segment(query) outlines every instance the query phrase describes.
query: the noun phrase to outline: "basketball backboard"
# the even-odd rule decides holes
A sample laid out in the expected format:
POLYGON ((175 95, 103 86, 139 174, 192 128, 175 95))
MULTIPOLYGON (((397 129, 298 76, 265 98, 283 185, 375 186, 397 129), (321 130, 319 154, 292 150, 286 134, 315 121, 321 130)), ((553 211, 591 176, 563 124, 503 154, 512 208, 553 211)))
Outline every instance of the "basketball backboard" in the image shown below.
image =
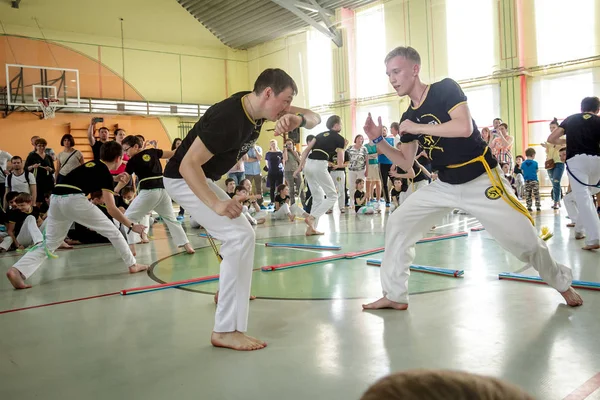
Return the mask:
POLYGON ((75 107, 80 107, 80 96, 79 73, 78 69, 67 69, 51 67, 13 64, 6 64, 7 100, 7 105, 14 107, 25 107, 27 108, 38 107, 38 99, 56 99, 58 108, 75 107))

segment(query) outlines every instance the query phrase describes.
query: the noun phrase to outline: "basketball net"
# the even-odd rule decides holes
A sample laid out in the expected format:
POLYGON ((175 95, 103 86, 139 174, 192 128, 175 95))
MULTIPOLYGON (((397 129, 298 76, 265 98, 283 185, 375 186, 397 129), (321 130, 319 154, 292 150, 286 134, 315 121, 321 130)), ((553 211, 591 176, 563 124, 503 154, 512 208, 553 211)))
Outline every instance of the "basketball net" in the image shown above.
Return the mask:
POLYGON ((55 117, 55 112, 58 105, 59 100, 57 99, 40 98, 39 100, 38 98, 38 105, 41 110, 42 110, 44 119, 51 119, 55 117))

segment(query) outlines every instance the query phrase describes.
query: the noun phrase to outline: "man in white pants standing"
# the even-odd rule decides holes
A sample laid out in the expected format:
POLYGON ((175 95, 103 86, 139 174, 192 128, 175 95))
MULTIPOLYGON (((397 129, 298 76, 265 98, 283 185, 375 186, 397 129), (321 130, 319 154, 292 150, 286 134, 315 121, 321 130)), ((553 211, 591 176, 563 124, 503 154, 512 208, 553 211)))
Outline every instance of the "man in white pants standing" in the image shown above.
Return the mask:
POLYGON ((598 187, 600 180, 600 117, 596 114, 600 113, 600 99, 596 97, 585 97, 581 103, 581 113, 567 117, 551 134, 548 138, 549 143, 567 146, 566 164, 573 196, 576 202, 579 213, 576 224, 583 227, 581 233, 586 235, 584 250, 593 250, 600 249, 600 221, 592 200, 592 195, 598 187), (560 137, 566 134, 566 139, 560 137))
POLYGON ((438 171, 439 179, 415 192, 390 216, 386 227, 384 255, 381 266, 383 297, 372 303, 363 305, 364 310, 388 308, 403 310, 408 309, 408 281, 411 264, 415 256, 415 244, 434 223, 455 208, 459 207, 477 218, 496 241, 518 258, 534 267, 548 284, 560 292, 569 306, 579 306, 584 302, 571 286, 572 274, 570 269, 556 262, 551 256, 545 242, 539 238, 529 214, 514 196, 471 117, 466 97, 457 83, 449 78, 427 86, 419 80, 420 56, 412 47, 397 47, 388 54, 385 60, 387 76, 399 96, 409 95, 412 104, 402 117, 399 130, 402 144, 401 150, 395 149, 383 140, 381 118, 376 126, 370 114, 365 124, 364 131, 379 150, 404 170, 412 168, 420 142, 431 158, 433 170, 438 171))
MULTIPOLYGON (((180 223, 176 220, 171 199, 164 188, 163 177, 163 170, 159 159, 169 159, 174 155, 174 151, 167 151, 151 148, 142 151, 143 144, 137 136, 129 135, 122 140, 123 151, 130 157, 125 170, 129 176, 135 173, 138 181, 137 195, 126 211, 125 216, 135 222, 140 222, 151 211, 156 211, 165 223, 177 247, 184 247, 188 254, 195 253, 180 223)), ((132 253, 136 255, 135 247, 136 235, 129 233, 128 242, 132 253)), ((127 182, 120 182, 115 189, 118 194, 127 182)))
POLYGON ((290 106, 297 89, 293 79, 281 69, 266 69, 256 80, 253 91, 238 93, 210 107, 188 134, 165 168, 164 179, 165 188, 174 200, 188 211, 193 219, 203 226, 209 234, 221 241, 220 291, 211 342, 213 346, 229 348, 236 350, 255 350, 264 348, 267 343, 246 335, 255 243, 255 233, 247 219, 241 215, 245 198, 239 196, 229 197, 215 182, 243 157, 255 143, 264 120, 277 121, 274 134, 279 135, 300 127, 312 128, 320 123, 320 117, 313 112, 290 106))
POLYGON ((130 274, 147 270, 147 265, 138 265, 119 229, 95 205, 88 201, 86 196, 92 192, 103 191, 103 200, 110 215, 130 230, 141 234, 145 229, 144 225, 135 224, 126 218, 116 206, 113 194, 113 178, 109 171, 119 168, 122 160, 122 146, 116 142, 112 141, 102 144, 100 151, 100 160, 91 161, 80 166, 69 173, 61 184, 57 184, 53 190, 45 228, 46 232, 45 239, 42 244, 35 246, 20 259, 15 265, 8 270, 7 277, 15 289, 26 289, 32 287, 24 282, 42 265, 47 256, 54 257, 53 253, 63 242, 73 222, 76 222, 97 232, 110 240, 128 267, 130 274))
POLYGON ((300 165, 294 174, 295 177, 304 169, 305 181, 310 187, 313 201, 311 211, 305 218, 307 226, 306 235, 323 235, 317 229, 319 218, 332 208, 335 203, 337 198, 336 187, 331 176, 328 171, 328 164, 333 155, 337 153, 337 164, 332 165, 335 168, 343 168, 345 140, 339 133, 341 130, 341 120, 339 116, 335 115, 329 117, 326 123, 328 131, 318 134, 307 146, 302 155, 300 165))

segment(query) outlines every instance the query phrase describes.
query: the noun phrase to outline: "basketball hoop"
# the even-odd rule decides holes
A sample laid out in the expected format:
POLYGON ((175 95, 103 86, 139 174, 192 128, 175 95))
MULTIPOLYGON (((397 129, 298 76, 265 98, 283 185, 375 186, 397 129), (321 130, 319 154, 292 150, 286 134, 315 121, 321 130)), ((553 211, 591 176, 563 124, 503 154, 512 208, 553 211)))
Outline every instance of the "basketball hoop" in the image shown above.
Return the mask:
POLYGON ((57 99, 42 98, 38 99, 38 105, 41 109, 43 113, 43 118, 46 119, 51 119, 55 117, 55 113, 56 109, 58 106, 59 100, 57 99))

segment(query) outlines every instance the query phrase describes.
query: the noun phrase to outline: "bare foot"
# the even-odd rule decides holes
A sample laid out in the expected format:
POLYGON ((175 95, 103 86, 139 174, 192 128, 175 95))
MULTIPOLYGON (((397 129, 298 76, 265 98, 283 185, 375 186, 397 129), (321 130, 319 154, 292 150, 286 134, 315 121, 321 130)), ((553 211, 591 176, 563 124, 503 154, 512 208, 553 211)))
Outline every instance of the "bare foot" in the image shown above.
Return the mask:
MULTIPOLYGON (((214 303, 217 304, 218 304, 219 292, 220 291, 217 291, 214 296, 214 303)), ((256 296, 250 295, 249 300, 255 300, 256 298, 256 296)))
POLYGON ((292 213, 288 214, 288 219, 289 217, 290 222, 294 222, 296 217, 292 214, 290 214, 292 213))
POLYGON ((593 245, 587 245, 581 248, 584 250, 588 250, 590 251, 600 249, 600 244, 597 244, 593 245))
POLYGON ((575 227, 576 224, 574 223, 569 223, 565 226, 570 227, 575 227))
POLYGON ((584 303, 580 295, 571 287, 566 291, 561 293, 561 294, 564 298, 569 306, 574 307, 580 306, 584 303))
POLYGON ((408 304, 394 302, 390 300, 389 301, 386 297, 382 297, 382 298, 372 303, 367 304, 363 304, 363 310, 380 309, 386 309, 405 310, 408 308, 408 304))
POLYGON ((324 233, 322 232, 317 231, 311 227, 307 227, 305 234, 306 236, 319 235, 324 235, 324 233))
POLYGON ((266 348, 267 344, 267 343, 251 336, 247 335, 245 335, 248 339, 260 345, 264 345, 266 348))
POLYGON ((137 255, 136 251, 135 244, 130 244, 129 246, 131 253, 132 251, 133 256, 136 256, 137 255))
POLYGON ((11 283, 15 289, 26 289, 31 288, 31 285, 26 284, 24 280, 25 279, 23 275, 22 275, 20 271, 13 267, 12 267, 7 271, 6 275, 8 279, 11 283))
POLYGON ((190 243, 186 243, 184 246, 184 250, 185 249, 187 254, 195 254, 195 250, 193 248, 190 243))
POLYGON ((148 267, 147 265, 137 264, 137 263, 129 267, 129 272, 133 274, 134 273, 136 273, 144 271, 148 269, 148 267))
POLYGON ((62 249, 73 249, 73 246, 70 245, 65 242, 67 241, 63 241, 63 243, 57 248, 62 249))
POLYGON ((585 234, 581 233, 576 233, 575 235, 575 239, 578 240, 584 239, 586 237, 585 234))
POLYGON ((237 332, 231 332, 221 333, 213 332, 211 336, 211 344, 216 347, 228 348, 240 351, 249 351, 263 349, 267 344, 256 342, 254 338, 251 339, 243 333, 235 331, 237 332))

